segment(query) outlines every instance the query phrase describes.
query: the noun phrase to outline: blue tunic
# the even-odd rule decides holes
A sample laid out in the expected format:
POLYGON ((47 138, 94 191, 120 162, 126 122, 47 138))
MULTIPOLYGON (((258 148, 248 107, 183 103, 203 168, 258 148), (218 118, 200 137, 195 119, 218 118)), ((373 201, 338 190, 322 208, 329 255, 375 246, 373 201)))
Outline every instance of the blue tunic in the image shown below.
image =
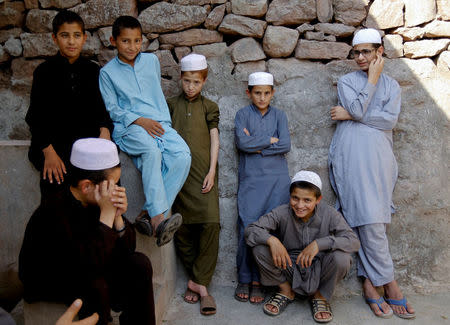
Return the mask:
POLYGON ((400 112, 401 100, 401 91, 397 81, 382 73, 376 86, 369 83, 366 72, 356 71, 343 76, 338 83, 338 92, 339 104, 347 110, 354 120, 339 121, 330 146, 328 163, 331 184, 337 196, 336 208, 341 210, 345 218, 351 227, 377 223, 390 223, 393 210, 392 195, 397 178, 397 164, 392 148, 392 130, 395 126, 400 112))
POLYGON ((289 194, 290 178, 285 154, 290 151, 291 144, 286 113, 270 105, 266 114, 262 115, 253 104, 238 111, 235 118, 235 135, 236 145, 239 151, 239 174, 238 205, 239 215, 245 227, 276 207, 289 201, 289 194), (277 137, 280 141, 270 145, 270 137, 277 137), (245 128, 249 131, 250 136, 246 135, 243 130, 245 128))

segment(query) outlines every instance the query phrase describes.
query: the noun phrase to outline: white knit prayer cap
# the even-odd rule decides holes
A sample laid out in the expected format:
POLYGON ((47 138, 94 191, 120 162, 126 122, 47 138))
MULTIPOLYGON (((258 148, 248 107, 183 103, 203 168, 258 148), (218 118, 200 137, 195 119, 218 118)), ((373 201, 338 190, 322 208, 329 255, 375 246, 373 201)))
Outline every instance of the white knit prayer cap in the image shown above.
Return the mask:
POLYGON ((202 55, 193 53, 191 53, 181 59, 181 71, 198 71, 202 70, 207 69, 207 64, 206 57, 202 55))
POLYGON ((108 140, 99 138, 85 138, 77 140, 73 145, 71 153, 70 162, 74 166, 84 170, 103 170, 117 166, 120 162, 116 145, 112 142, 108 140))
POLYGON ((319 175, 313 172, 309 171, 302 170, 302 171, 297 172, 294 176, 291 181, 291 184, 295 182, 299 182, 302 181, 310 183, 316 186, 321 190, 322 188, 322 183, 319 175))
POLYGON ((381 44, 381 36, 379 32, 375 29, 371 28, 366 28, 368 29, 362 29, 355 33, 352 43, 352 47, 353 46, 360 44, 372 43, 375 44, 381 44))
POLYGON ((265 72, 256 72, 249 75, 248 84, 248 86, 267 85, 273 86, 273 75, 269 73, 265 72))

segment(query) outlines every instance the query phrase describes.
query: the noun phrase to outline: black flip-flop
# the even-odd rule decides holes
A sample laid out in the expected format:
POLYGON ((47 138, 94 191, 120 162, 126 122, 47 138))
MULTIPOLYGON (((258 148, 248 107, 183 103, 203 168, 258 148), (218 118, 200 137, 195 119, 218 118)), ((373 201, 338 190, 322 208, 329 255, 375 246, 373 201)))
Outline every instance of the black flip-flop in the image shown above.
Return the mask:
POLYGON ((138 232, 144 235, 151 237, 153 236, 153 228, 151 223, 151 219, 147 212, 138 216, 135 221, 135 227, 138 232))
POLYGON ((236 287, 234 296, 236 300, 240 301, 241 302, 246 302, 249 300, 250 290, 250 285, 246 283, 238 283, 237 287, 236 287), (241 294, 247 294, 247 298, 243 298, 238 295, 241 294))
POLYGON ((163 220, 158 226, 156 230, 157 245, 160 247, 168 243, 172 240, 175 233, 182 224, 183 219, 182 218, 181 214, 177 213, 175 213, 170 217, 166 219, 163 220))

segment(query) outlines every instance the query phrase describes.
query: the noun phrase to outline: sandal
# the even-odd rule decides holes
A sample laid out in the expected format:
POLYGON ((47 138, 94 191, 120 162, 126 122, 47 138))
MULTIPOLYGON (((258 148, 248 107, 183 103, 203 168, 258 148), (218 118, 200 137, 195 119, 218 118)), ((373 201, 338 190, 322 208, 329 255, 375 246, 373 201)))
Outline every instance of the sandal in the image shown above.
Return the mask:
POLYGON ((157 246, 161 247, 162 246, 168 243, 172 240, 175 233, 182 224, 183 220, 181 214, 175 213, 170 217, 162 221, 158 226, 156 230, 157 246))
POLYGON ((252 284, 250 293, 249 298, 250 303, 253 304, 260 304, 264 302, 265 295, 264 292, 264 287, 261 285, 256 285, 252 284), (262 300, 258 302, 252 302, 251 298, 262 298, 262 300))
POLYGON ((214 298, 210 295, 206 296, 202 296, 201 299, 200 307, 200 311, 202 315, 212 315, 216 314, 216 308, 217 310, 216 304, 214 298))
POLYGON ((286 308, 288 304, 292 302, 295 299, 290 299, 290 298, 280 293, 274 293, 270 298, 264 305, 263 308, 264 313, 271 316, 278 316, 286 308), (274 312, 268 309, 267 308, 268 304, 278 308, 277 312, 274 312))
POLYGON ((200 299, 200 295, 197 293, 188 288, 187 288, 185 292, 184 297, 183 296, 184 301, 190 304, 196 304, 200 299), (187 299, 188 296, 193 297, 197 297, 197 300, 191 300, 187 299))
POLYGON ((236 300, 240 301, 241 302, 246 302, 249 300, 248 296, 249 298, 250 285, 246 283, 238 283, 237 287, 236 287, 234 296, 236 300), (247 298, 243 298, 239 296, 241 294, 246 294, 247 296, 247 298))
POLYGON ((311 308, 314 320, 319 323, 326 323, 330 322, 333 318, 331 307, 328 301, 324 299, 316 299, 314 298, 310 300, 311 304, 311 308), (328 318, 317 318, 317 313, 327 313, 331 316, 328 318))
POLYGON ((416 317, 416 314, 414 313, 409 313, 407 309, 407 301, 405 297, 404 297, 400 300, 390 299, 385 297, 386 302, 390 305, 403 306, 405 309, 406 311, 407 312, 403 314, 397 313, 394 311, 393 312, 395 315, 401 318, 406 319, 412 319, 416 317))
POLYGON ((142 234, 151 237, 153 236, 153 228, 151 223, 151 219, 147 211, 144 210, 137 216, 135 220, 135 224, 134 224, 137 231, 142 234))
POLYGON ((378 298, 380 299, 366 298, 365 296, 365 300, 367 304, 376 304, 381 312, 381 314, 376 314, 374 311, 374 315, 378 317, 386 319, 391 318, 393 314, 393 310, 391 309, 390 308, 390 312, 386 313, 385 314, 381 306, 381 304, 385 301, 383 297, 378 298))

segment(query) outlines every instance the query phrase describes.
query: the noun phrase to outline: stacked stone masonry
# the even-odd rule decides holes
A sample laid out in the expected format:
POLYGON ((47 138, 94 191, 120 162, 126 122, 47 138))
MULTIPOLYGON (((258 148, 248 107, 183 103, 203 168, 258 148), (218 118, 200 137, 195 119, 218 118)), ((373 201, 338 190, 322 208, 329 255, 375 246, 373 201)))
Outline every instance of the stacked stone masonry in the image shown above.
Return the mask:
MULTIPOLYGON (((450 289, 448 278, 450 267, 449 185, 448 181, 450 94, 450 0, 170 0, 166 1, 150 0, 0 0, 0 140, 26 140, 31 136, 23 119, 28 108, 33 69, 47 57, 58 52, 51 39, 51 21, 58 11, 65 9, 79 13, 85 20, 88 36, 83 53, 104 66, 116 53, 109 40, 113 21, 120 15, 132 15, 141 21, 145 37, 142 51, 155 53, 161 61, 162 81, 165 94, 169 97, 180 93, 178 61, 192 51, 207 55, 210 71, 204 94, 218 103, 221 111, 221 140, 219 181, 222 227, 220 257, 215 279, 231 284, 235 280, 234 257, 237 242, 235 234, 237 178, 237 155, 234 143, 234 116, 237 110, 248 103, 245 93, 246 80, 249 73, 263 70, 275 75, 276 93, 273 104, 287 112, 292 140, 292 151, 287 155, 291 175, 302 168, 317 171, 324 181, 325 199, 332 204, 335 198, 328 181, 327 152, 335 126, 329 116, 329 108, 337 103, 336 81, 339 77, 356 68, 349 56, 352 34, 364 26, 378 28, 383 38, 386 56, 385 71, 399 82, 402 88, 402 112, 394 134, 394 149, 399 165, 399 177, 394 196, 397 211, 389 228, 392 254, 395 262, 397 276, 404 287, 418 292, 429 293, 450 289)), ((337 294, 350 294, 360 289, 352 273, 337 294)))

